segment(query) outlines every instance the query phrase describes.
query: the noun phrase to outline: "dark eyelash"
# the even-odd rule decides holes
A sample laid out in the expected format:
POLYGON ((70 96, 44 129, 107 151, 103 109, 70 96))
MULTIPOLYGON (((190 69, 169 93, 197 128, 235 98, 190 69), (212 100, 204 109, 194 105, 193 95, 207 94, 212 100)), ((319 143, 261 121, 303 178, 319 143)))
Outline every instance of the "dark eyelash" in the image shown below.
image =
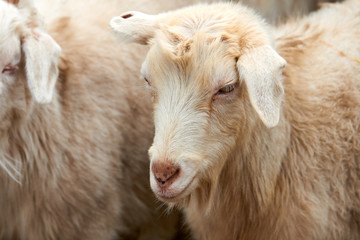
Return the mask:
POLYGON ((7 74, 13 74, 18 68, 18 66, 16 65, 10 65, 10 64, 6 66, 5 67, 2 71, 3 75, 4 73, 7 74))
POLYGON ((219 89, 217 93, 219 95, 227 94, 231 92, 235 89, 236 84, 230 84, 228 85, 227 85, 219 89))

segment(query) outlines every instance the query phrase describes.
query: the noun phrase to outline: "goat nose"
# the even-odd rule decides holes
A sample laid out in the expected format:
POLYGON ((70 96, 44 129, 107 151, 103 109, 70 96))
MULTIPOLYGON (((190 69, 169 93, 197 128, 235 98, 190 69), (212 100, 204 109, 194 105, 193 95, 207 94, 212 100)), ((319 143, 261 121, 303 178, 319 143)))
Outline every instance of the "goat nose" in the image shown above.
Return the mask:
POLYGON ((168 162, 162 162, 158 163, 154 163, 152 167, 152 171, 156 180, 158 185, 161 187, 165 187, 171 185, 176 179, 179 175, 180 171, 180 167, 168 162))

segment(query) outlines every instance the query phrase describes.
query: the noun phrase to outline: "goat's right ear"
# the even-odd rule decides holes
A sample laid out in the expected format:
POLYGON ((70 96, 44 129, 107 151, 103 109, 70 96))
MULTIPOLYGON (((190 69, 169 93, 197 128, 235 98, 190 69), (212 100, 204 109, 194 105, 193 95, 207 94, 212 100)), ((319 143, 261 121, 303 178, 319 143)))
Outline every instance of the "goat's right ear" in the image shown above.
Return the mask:
POLYGON ((35 100, 40 103, 47 103, 51 101, 54 92, 55 86, 58 76, 58 59, 61 52, 60 46, 47 34, 41 30, 33 29, 31 34, 30 34, 23 39, 22 49, 25 55, 26 67, 26 75, 29 89, 35 100))
POLYGON ((127 42, 133 42, 141 44, 147 44, 149 39, 153 38, 155 32, 158 27, 158 15, 150 15, 139 12, 133 11, 124 13, 120 16, 116 17, 113 17, 110 23, 111 28, 116 32, 120 40, 127 42))
POLYGON ((254 108, 263 122, 268 127, 275 127, 279 121, 281 104, 284 93, 282 82, 282 71, 286 64, 286 62, 271 46, 261 46, 247 51, 240 57, 237 63, 240 79, 243 79, 246 83, 251 103, 254 108))

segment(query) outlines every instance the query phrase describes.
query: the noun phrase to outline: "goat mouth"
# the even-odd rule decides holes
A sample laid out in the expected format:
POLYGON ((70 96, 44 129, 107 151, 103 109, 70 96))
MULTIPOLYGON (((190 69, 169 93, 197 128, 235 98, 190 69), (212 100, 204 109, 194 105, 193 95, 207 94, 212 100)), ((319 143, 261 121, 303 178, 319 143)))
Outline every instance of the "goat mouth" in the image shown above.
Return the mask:
POLYGON ((191 190, 189 191, 187 190, 191 189, 191 187, 196 177, 197 176, 193 176, 192 178, 186 186, 181 189, 178 189, 181 191, 175 191, 175 193, 173 189, 169 190, 170 189, 162 189, 159 191, 155 192, 156 196, 162 201, 167 202, 176 202, 184 198, 188 195, 190 194, 191 190))

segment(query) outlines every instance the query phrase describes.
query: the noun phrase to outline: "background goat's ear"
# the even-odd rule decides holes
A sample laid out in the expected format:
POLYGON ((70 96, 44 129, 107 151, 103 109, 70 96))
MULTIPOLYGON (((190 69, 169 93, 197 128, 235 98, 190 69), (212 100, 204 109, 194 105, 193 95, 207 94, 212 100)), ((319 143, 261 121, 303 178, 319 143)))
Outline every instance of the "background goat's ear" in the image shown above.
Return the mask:
POLYGON ((254 108, 265 125, 270 128, 276 126, 279 122, 281 102, 284 94, 284 92, 281 80, 282 72, 286 62, 271 46, 263 46, 249 50, 239 58, 237 65, 240 77, 246 83, 251 103, 254 108))
POLYGON ((139 12, 133 11, 124 13, 120 16, 112 18, 110 22, 111 27, 117 34, 120 40, 127 42, 133 42, 143 44, 147 44, 148 40, 154 36, 155 31, 158 27, 157 20, 157 15, 149 15, 139 12))
POLYGON ((33 33, 25 38, 22 47, 25 55, 26 67, 26 75, 28 83, 29 88, 35 100, 40 103, 46 103, 50 102, 53 96, 55 86, 58 76, 58 58, 61 52, 60 46, 47 34, 38 30, 33 30, 33 33))
POLYGON ((6 0, 4 1, 19 7, 20 8, 33 8, 34 4, 33 5, 33 0, 6 0))
POLYGON ((14 5, 18 5, 19 1, 20 0, 6 0, 4 1, 14 5))

